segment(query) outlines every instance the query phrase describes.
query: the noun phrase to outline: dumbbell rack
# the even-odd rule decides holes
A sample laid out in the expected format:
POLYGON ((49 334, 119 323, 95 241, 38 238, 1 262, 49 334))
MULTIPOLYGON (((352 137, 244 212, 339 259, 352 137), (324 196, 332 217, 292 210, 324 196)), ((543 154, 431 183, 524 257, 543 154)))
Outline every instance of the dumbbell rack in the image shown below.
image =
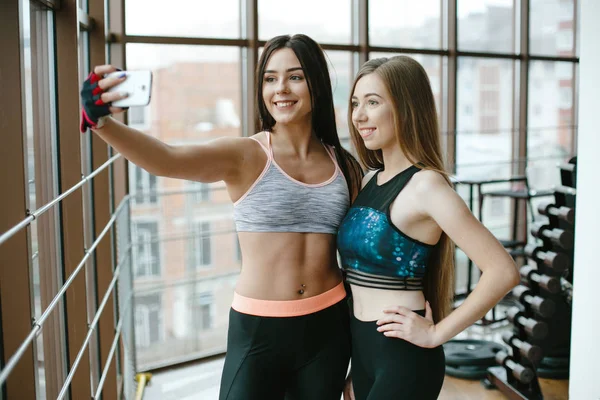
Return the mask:
POLYGON ((573 270, 573 238, 575 218, 576 172, 576 156, 566 164, 560 165, 561 185, 554 189, 554 202, 539 204, 538 213, 548 218, 548 222, 532 224, 531 233, 539 242, 526 245, 524 252, 527 258, 536 264, 536 267, 526 265, 520 268, 522 284, 513 289, 512 295, 520 303, 507 311, 507 317, 514 327, 512 332, 506 332, 503 339, 510 349, 510 353, 499 352, 495 359, 500 366, 488 368, 488 380, 511 399, 543 399, 537 377, 567 379, 570 342, 571 320, 571 302, 573 270))

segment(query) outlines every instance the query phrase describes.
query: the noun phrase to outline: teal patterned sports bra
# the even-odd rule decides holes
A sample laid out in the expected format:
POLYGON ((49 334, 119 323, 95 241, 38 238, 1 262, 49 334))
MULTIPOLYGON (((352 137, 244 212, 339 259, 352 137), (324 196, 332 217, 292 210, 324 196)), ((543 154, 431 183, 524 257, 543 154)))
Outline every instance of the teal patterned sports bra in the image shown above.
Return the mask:
POLYGON ((392 224, 390 216, 390 205, 415 173, 421 169, 416 166, 411 166, 398 174, 387 182, 381 185, 377 184, 378 171, 361 191, 342 222, 338 231, 337 244, 348 283, 366 287, 396 290, 423 290, 423 281, 429 257, 434 245, 425 244, 406 235, 392 224))

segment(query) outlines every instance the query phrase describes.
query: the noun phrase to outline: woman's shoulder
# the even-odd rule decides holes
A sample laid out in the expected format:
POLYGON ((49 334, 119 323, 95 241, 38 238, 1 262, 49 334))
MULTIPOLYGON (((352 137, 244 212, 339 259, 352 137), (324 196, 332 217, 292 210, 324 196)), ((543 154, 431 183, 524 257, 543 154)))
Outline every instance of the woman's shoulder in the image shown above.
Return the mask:
POLYGON ((440 190, 441 189, 447 189, 450 185, 448 181, 446 176, 441 172, 434 170, 424 168, 417 172, 416 172, 412 178, 414 189, 417 194, 427 195, 440 190))
POLYGON ((263 150, 267 151, 267 150, 269 146, 267 135, 267 133, 263 131, 261 132, 255 133, 254 135, 247 137, 240 138, 243 139, 245 144, 252 143, 256 144, 254 145, 256 146, 249 146, 252 148, 256 147, 256 149, 258 149, 262 147, 263 150))

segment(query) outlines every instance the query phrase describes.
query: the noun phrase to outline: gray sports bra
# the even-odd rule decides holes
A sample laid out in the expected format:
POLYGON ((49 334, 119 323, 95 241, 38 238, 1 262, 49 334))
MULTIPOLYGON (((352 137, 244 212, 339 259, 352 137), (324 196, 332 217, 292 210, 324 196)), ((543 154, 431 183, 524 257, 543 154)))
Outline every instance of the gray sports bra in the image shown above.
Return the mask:
POLYGON ((349 206, 349 192, 345 178, 336 161, 333 149, 328 146, 324 145, 335 166, 334 174, 327 181, 316 184, 306 184, 291 177, 274 161, 270 132, 266 132, 268 148, 253 137, 261 146, 268 156, 267 162, 262 172, 250 188, 234 205, 233 218, 238 232, 289 232, 337 234, 337 230, 349 206))

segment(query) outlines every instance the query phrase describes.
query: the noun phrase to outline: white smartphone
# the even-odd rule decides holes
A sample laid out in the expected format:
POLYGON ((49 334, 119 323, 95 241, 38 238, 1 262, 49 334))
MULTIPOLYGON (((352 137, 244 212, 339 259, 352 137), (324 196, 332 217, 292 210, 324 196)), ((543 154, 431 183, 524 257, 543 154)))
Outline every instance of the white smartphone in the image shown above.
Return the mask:
POLYGON ((108 92, 124 92, 129 93, 129 97, 112 102, 112 106, 117 107, 131 107, 146 106, 150 103, 152 84, 152 72, 148 70, 134 70, 132 71, 118 71, 108 74, 108 77, 117 76, 124 72, 128 73, 126 79, 121 83, 109 89, 108 92))

